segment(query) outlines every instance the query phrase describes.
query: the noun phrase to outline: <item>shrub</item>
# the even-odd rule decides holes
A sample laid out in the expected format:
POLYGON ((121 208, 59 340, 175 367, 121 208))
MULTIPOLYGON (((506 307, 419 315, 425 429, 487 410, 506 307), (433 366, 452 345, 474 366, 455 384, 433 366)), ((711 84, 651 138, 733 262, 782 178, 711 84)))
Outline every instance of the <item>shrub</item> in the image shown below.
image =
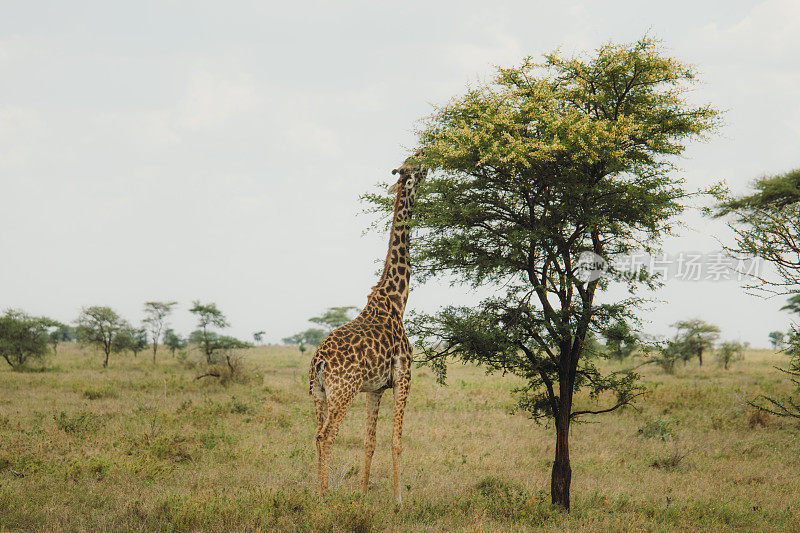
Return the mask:
POLYGON ((689 455, 689 451, 681 447, 675 446, 670 452, 665 455, 655 458, 650 464, 651 468, 662 469, 668 471, 674 471, 679 467, 685 458, 689 455))
POLYGON ((97 429, 99 422, 98 417, 94 414, 82 411, 71 416, 62 410, 58 415, 53 415, 57 428, 67 433, 75 434, 79 435, 89 431, 97 429))
POLYGON ((252 409, 250 405, 238 399, 232 395, 230 403, 230 412, 234 414, 247 414, 251 413, 252 409))
POLYGON ((642 427, 639 428, 637 433, 640 438, 647 439, 658 439, 662 441, 672 440, 676 436, 668 420, 661 418, 647 420, 642 427))
POLYGON ((732 362, 740 360, 744 358, 744 347, 741 343, 733 341, 722 342, 716 355, 716 359, 723 368, 727 370, 732 362))
POLYGON ((651 360, 657 364, 665 373, 671 375, 675 373, 675 366, 677 362, 683 358, 681 344, 676 340, 669 340, 657 349, 651 360))
POLYGON ((770 415, 766 411, 756 408, 752 408, 748 411, 747 418, 748 426, 753 429, 757 427, 767 427, 770 422, 770 415))

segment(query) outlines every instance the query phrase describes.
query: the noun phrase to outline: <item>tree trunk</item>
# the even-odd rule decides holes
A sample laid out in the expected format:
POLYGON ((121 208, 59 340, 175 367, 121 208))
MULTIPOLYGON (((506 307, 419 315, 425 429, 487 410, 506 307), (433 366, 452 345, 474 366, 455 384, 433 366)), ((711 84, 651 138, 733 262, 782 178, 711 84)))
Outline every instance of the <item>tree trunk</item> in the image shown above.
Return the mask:
POLYGON ((153 364, 156 364, 156 356, 157 350, 157 346, 154 342, 153 349, 153 364))
POLYGON ((699 367, 700 365, 701 367, 703 362, 702 358, 702 354, 703 350, 698 350, 699 367))
POLYGON ((569 430, 571 405, 566 405, 566 401, 560 401, 559 412, 556 421, 556 447, 555 458, 552 469, 551 482, 551 500, 553 504, 558 505, 566 510, 570 510, 570 496, 571 470, 569 454, 569 430))
POLYGON ((108 367, 109 355, 109 351, 105 351, 105 356, 103 364, 103 367, 106 368, 108 367))

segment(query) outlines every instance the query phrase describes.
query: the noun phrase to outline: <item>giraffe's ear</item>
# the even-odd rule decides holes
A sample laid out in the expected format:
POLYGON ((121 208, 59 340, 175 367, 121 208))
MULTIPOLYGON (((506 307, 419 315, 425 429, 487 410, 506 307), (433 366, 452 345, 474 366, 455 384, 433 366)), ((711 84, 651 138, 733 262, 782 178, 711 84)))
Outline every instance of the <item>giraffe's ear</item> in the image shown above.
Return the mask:
POLYGON ((389 187, 388 192, 390 195, 396 194, 398 188, 398 184, 397 182, 395 183, 389 187))

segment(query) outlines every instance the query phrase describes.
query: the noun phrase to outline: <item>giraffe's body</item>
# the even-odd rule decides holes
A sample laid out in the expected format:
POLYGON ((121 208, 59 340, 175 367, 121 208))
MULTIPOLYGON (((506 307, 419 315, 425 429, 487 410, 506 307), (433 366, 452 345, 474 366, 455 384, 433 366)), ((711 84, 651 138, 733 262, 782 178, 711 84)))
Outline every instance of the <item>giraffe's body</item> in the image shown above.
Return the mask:
POLYGON ((332 332, 317 349, 310 365, 310 393, 314 403, 317 421, 318 481, 321 495, 327 490, 331 447, 344 417, 359 391, 367 393, 367 418, 365 444, 365 464, 362 481, 362 489, 367 491, 372 456, 375 448, 375 432, 381 396, 386 389, 393 388, 395 396, 393 441, 394 493, 396 501, 400 502, 400 459, 402 443, 402 423, 410 382, 412 351, 403 326, 403 314, 409 290, 410 270, 407 258, 409 235, 408 223, 417 186, 424 177, 427 170, 407 163, 392 173, 399 173, 389 247, 382 277, 369 295, 366 307, 355 319, 332 332))

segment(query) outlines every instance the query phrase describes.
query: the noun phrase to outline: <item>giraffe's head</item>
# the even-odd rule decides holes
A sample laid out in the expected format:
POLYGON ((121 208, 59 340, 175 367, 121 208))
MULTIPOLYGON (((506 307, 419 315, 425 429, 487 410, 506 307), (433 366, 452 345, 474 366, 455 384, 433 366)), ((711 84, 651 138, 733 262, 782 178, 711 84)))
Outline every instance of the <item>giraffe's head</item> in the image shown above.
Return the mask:
POLYGON ((395 194, 401 186, 408 195, 413 197, 419 184, 423 181, 427 174, 428 169, 424 167, 418 162, 417 158, 423 154, 422 148, 412 156, 406 160, 402 166, 391 171, 393 175, 398 175, 398 181, 389 188, 389 194, 395 194))

